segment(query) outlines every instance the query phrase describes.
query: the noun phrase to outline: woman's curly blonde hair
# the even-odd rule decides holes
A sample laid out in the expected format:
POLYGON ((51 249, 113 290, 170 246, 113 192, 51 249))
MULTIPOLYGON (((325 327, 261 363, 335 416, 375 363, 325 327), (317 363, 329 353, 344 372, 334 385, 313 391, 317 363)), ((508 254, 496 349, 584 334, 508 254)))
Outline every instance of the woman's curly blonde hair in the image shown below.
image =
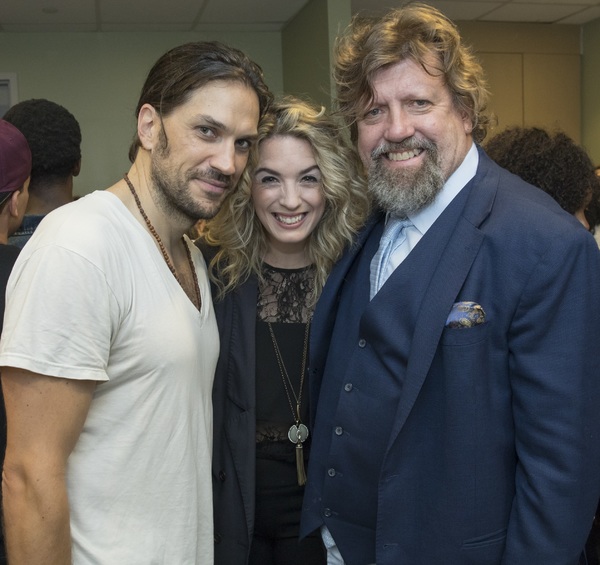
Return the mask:
POLYGON ((215 218, 205 224, 202 231, 202 239, 210 245, 220 247, 210 264, 210 276, 219 288, 219 299, 247 280, 252 273, 261 278, 262 261, 268 249, 267 233, 256 215, 251 192, 254 173, 258 165, 261 141, 278 136, 292 136, 307 141, 312 147, 317 165, 320 169, 322 190, 325 200, 325 208, 323 216, 310 236, 307 246, 307 257, 316 270, 315 287, 313 301, 317 298, 335 261, 339 259, 345 247, 351 243, 355 234, 364 223, 369 211, 369 202, 363 173, 356 152, 343 137, 340 127, 326 113, 324 109, 294 97, 284 97, 274 104, 259 125, 257 143, 251 152, 247 166, 234 193, 228 198, 215 218))
POLYGON ((454 23, 432 6, 415 2, 390 11, 382 18, 372 19, 355 16, 346 31, 336 42, 334 76, 337 87, 337 105, 339 113, 350 127, 353 142, 357 139, 357 121, 373 99, 372 82, 375 74, 381 69, 407 59, 421 65, 426 72, 440 74, 450 91, 457 109, 467 115, 471 121, 473 138, 479 143, 485 138, 490 119, 485 113, 489 95, 482 67, 469 48, 464 44, 454 23))

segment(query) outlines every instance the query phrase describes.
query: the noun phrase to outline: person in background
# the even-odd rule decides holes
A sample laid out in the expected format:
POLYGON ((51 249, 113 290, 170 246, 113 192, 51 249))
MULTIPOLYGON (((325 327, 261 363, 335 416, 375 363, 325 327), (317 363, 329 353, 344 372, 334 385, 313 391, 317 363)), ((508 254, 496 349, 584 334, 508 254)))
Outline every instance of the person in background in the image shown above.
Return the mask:
POLYGON ((132 165, 125 177, 108 189, 96 191, 49 213, 21 252, 9 280, 4 335, 0 343, 0 365, 7 412, 8 436, 3 478, 5 534, 10 565, 82 565, 91 563, 140 565, 213 564, 213 528, 211 483, 212 421, 211 390, 220 346, 205 263, 197 247, 184 235, 199 219, 211 219, 237 184, 257 134, 258 120, 272 100, 259 68, 240 51, 217 42, 192 42, 173 48, 159 58, 147 75, 136 109, 137 131, 129 152, 132 165))
POLYGON ((522 178, 529 183, 540 188, 554 198, 563 209, 572 214, 589 230, 594 228, 596 224, 590 224, 587 210, 591 203, 599 198, 600 186, 593 164, 586 151, 563 132, 559 131, 552 133, 537 127, 524 128, 514 127, 505 130, 492 137, 485 145, 486 152, 497 164, 522 178))
MULTIPOLYGON (((600 193, 594 197, 592 199, 586 210, 586 217, 590 226, 592 226, 592 231, 600 246, 600 230, 597 229, 600 224, 600 193)), ((596 166, 594 170, 598 181, 598 185, 600 186, 600 166, 596 166)))
POLYGON ((19 247, 9 244, 10 235, 18 228, 25 213, 29 196, 28 188, 29 188, 32 163, 32 155, 27 141, 20 130, 5 120, 0 118, 0 261, 0 334, 2 329, 5 301, 5 291, 9 276, 20 250, 19 247))
POLYGON ((316 413, 300 535, 321 530, 330 564, 425 565, 576 565, 600 494, 600 381, 594 352, 600 342, 600 284, 600 252, 592 236, 549 196, 494 163, 478 145, 485 137, 487 91, 481 67, 451 21, 438 10, 425 4, 410 3, 373 20, 355 19, 337 43, 335 65, 338 110, 346 120, 368 174, 368 188, 379 207, 356 240, 332 270, 316 307, 311 330, 309 372, 316 413))
POLYGON ((215 218, 206 224, 201 243, 216 246, 212 251, 211 273, 218 291, 215 306, 221 346, 213 393, 215 421, 213 472, 215 516, 215 562, 219 565, 324 565, 326 555, 319 535, 310 536, 298 544, 299 520, 311 440, 307 375, 308 336, 314 307, 330 270, 366 218, 368 202, 354 151, 342 140, 336 124, 319 108, 290 96, 276 103, 259 127, 258 147, 238 188, 215 218))
POLYGON ((10 238, 10 243, 22 248, 47 213, 73 200, 73 178, 79 174, 81 166, 81 133, 79 123, 67 109, 60 105, 45 99, 30 99, 15 104, 5 114, 4 119, 18 128, 26 138, 30 147, 33 161, 29 191, 30 196, 26 214, 20 227, 10 238))
MULTIPOLYGON (((10 273, 20 251, 19 247, 8 244, 8 239, 21 223, 27 204, 32 159, 30 150, 26 140, 19 130, 4 120, 0 120, 0 335, 2 331, 5 303, 5 293, 7 283, 10 273)), ((2 465, 6 446, 6 419, 3 396, 0 387, 0 469, 2 465)), ((0 528, 0 563, 7 563, 6 558, 3 529, 0 528)))

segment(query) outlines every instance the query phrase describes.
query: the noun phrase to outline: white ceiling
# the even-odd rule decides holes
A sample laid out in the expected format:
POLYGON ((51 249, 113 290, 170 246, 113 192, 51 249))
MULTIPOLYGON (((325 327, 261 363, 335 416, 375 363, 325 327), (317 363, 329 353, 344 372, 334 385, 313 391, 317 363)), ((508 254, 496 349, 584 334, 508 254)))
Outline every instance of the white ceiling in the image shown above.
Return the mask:
MULTIPOLYGON (((596 0, 424 0, 428 3, 436 7, 454 21, 463 21, 516 22, 573 24, 579 25, 600 17, 600 1, 596 0)), ((392 0, 352 0, 352 6, 353 12, 360 11, 367 13, 371 12, 376 15, 387 8, 400 3, 392 0)))
MULTIPOLYGON (((280 31, 309 0, 0 0, 0 32, 85 31, 208 31, 222 30, 243 31, 280 31)), ((600 17, 600 0, 429 0, 453 20, 469 20, 503 22, 528 22, 582 24, 600 17)), ((352 11, 376 15, 385 11, 387 7, 402 4, 401 0, 351 0, 352 11)))

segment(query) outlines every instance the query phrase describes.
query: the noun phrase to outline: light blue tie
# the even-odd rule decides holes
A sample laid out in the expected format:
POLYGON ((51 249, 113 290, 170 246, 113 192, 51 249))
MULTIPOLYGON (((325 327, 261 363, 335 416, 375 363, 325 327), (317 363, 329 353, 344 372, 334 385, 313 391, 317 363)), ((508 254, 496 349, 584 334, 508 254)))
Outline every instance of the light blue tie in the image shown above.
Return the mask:
POLYGON ((371 283, 370 298, 372 299, 387 279, 390 273, 387 273, 387 268, 390 258, 395 251, 406 239, 406 233, 405 228, 413 224, 408 218, 400 219, 394 217, 390 217, 387 222, 381 238, 378 250, 372 259, 370 283, 371 283))

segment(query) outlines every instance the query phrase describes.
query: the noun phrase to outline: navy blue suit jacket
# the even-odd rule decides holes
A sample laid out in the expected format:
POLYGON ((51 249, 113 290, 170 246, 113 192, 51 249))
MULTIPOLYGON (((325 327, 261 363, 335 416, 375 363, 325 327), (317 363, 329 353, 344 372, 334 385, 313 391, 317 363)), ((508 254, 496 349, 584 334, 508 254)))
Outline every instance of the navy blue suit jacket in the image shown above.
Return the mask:
POLYGON ((311 332, 310 353, 311 394, 314 401, 313 440, 303 515, 303 535, 325 523, 329 527, 348 565, 434 565, 575 565, 591 524, 600 491, 600 383, 597 348, 600 344, 600 253, 592 236, 544 193, 497 166, 481 150, 477 175, 438 219, 372 301, 368 302, 368 263, 377 246, 383 217, 375 215, 331 273, 316 309, 311 332), (473 301, 484 307, 486 323, 465 329, 445 327, 454 302, 473 301), (386 422, 381 452, 360 440, 382 417, 386 422), (375 477, 364 476, 374 457, 378 462, 375 477), (371 384, 382 394, 373 397, 371 384))

